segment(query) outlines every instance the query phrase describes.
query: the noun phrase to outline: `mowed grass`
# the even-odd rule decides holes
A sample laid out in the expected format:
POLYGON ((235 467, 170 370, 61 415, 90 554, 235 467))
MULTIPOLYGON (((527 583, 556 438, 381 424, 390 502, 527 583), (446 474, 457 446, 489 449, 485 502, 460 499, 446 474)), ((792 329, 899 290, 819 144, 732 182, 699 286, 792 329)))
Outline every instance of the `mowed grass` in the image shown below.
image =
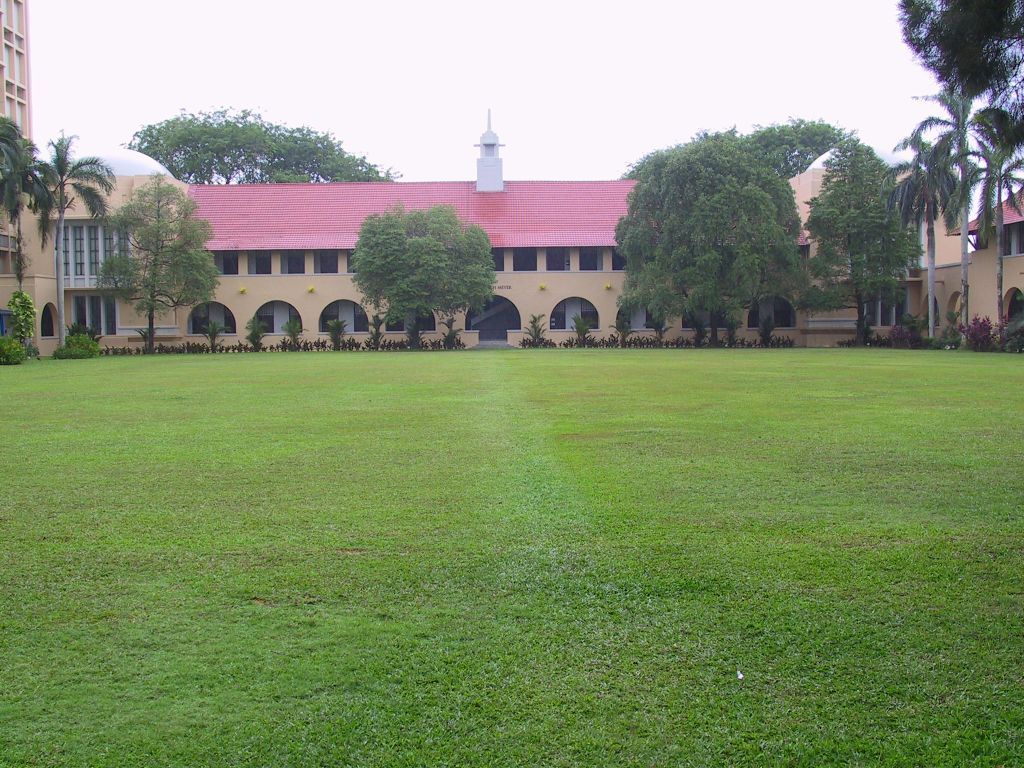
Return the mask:
POLYGON ((280 354, 41 362, 1 370, 5 480, 0 501, 0 761, 1 766, 381 766, 1024 765, 1024 358, 1010 355, 842 350, 555 351, 424 354, 280 354))

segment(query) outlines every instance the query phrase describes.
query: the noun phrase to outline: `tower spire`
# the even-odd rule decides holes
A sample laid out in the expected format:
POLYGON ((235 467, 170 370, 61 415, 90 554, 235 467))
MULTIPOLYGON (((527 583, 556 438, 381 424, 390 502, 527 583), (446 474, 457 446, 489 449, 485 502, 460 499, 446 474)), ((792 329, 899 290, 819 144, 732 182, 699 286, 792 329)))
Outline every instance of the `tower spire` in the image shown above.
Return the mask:
POLYGON ((500 192, 504 191, 502 162, 499 151, 501 145, 497 135, 492 131, 491 111, 488 107, 487 114, 487 130, 481 135, 480 143, 475 146, 480 147, 480 155, 477 161, 477 179, 476 188, 478 192, 500 192))

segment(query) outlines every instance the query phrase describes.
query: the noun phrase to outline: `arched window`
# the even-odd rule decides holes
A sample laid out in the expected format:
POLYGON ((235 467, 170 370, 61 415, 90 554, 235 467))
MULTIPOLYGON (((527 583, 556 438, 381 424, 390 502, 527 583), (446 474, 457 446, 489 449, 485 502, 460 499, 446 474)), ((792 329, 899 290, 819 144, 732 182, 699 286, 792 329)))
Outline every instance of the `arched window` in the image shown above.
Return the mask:
POLYGON ((301 317, 298 312, 290 303, 278 300, 265 303, 256 311, 256 317, 262 325, 267 334, 283 334, 283 325, 290 320, 297 319, 301 322, 301 317))
POLYGON ((519 331, 522 327, 520 313, 514 304, 506 298, 501 296, 493 296, 479 312, 471 311, 466 314, 466 331, 478 331, 478 340, 483 341, 507 341, 508 331, 519 331))
POLYGON ((218 302, 211 302, 198 305, 190 312, 188 322, 188 333, 194 335, 205 334, 211 321, 220 324, 224 329, 223 334, 237 334, 237 329, 235 317, 229 308, 218 302))
POLYGON ((1018 288, 1013 288, 1007 293, 1006 310, 1005 316, 1008 322, 1014 321, 1024 317, 1024 294, 1018 288))
POLYGON ((55 337, 55 318, 56 310, 53 304, 48 303, 44 307, 41 314, 40 323, 40 333, 42 337, 47 338, 55 337))
POLYGON ((320 314, 319 323, 319 333, 328 333, 327 322, 336 319, 344 320, 346 324, 346 332, 351 333, 368 332, 368 318, 363 308, 357 303, 347 300, 338 300, 327 305, 320 314))
POLYGON ((598 313, 594 305, 588 300, 578 297, 571 297, 559 302, 552 311, 550 317, 550 329, 555 330, 574 330, 575 317, 582 317, 587 323, 590 329, 597 329, 599 325, 598 313))

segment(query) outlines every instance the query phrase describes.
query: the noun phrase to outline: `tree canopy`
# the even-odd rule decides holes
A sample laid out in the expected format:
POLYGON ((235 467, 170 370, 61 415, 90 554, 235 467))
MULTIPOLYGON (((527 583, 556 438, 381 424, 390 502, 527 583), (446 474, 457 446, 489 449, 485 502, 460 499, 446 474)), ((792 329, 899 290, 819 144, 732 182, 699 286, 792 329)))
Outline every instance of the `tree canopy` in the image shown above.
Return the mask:
POLYGON ((293 128, 267 122, 256 112, 221 110, 194 114, 184 113, 159 123, 145 126, 135 133, 128 146, 161 162, 175 178, 187 183, 208 184, 299 182, 371 181, 391 180, 395 175, 390 169, 383 170, 363 157, 349 154, 332 134, 316 131, 307 127, 293 128))
POLYGON ((920 257, 920 248, 915 230, 903 224, 897 213, 888 209, 883 189, 890 169, 871 148, 854 139, 845 139, 826 162, 826 171, 820 194, 811 200, 807 225, 810 236, 817 244, 815 255, 807 262, 812 283, 808 293, 809 305, 817 309, 830 310, 854 307, 857 311, 857 341, 863 344, 869 322, 864 311, 864 302, 895 299, 901 280, 920 257))
POLYGON ((748 137, 755 152, 763 157, 785 180, 804 172, 819 156, 837 146, 849 134, 845 131, 821 120, 810 121, 802 119, 792 119, 787 123, 764 127, 758 126, 748 137))
POLYGON ((439 206, 425 211, 406 211, 399 206, 387 213, 367 217, 362 224, 358 241, 352 257, 355 284, 374 308, 384 313, 389 321, 404 321, 413 343, 419 338, 416 329, 417 318, 436 312, 448 318, 458 312, 481 308, 492 294, 495 274, 488 235, 477 225, 463 225, 453 207, 439 206))
POLYGON ((1011 0, 901 0, 900 7, 904 38, 924 64, 949 88, 970 97, 984 96, 991 106, 1008 112, 1012 120, 1004 126, 1013 134, 1016 144, 1024 141, 1024 4, 1011 0))
POLYGON ((765 296, 796 294, 800 279, 797 239, 799 224, 793 190, 747 139, 729 132, 701 135, 691 143, 647 155, 632 169, 638 183, 630 195, 628 214, 617 224, 616 239, 626 260, 627 282, 623 305, 642 304, 659 317, 678 317, 690 312, 706 313, 715 340, 718 328, 743 307, 765 296))
POLYGON ((191 306, 211 300, 218 283, 218 274, 211 254, 204 248, 212 233, 209 222, 194 217, 196 205, 182 190, 158 175, 136 191, 112 218, 112 226, 121 232, 121 247, 118 253, 105 259, 98 282, 99 288, 133 303, 135 310, 148 318, 147 351, 153 351, 156 315, 168 309, 191 306))

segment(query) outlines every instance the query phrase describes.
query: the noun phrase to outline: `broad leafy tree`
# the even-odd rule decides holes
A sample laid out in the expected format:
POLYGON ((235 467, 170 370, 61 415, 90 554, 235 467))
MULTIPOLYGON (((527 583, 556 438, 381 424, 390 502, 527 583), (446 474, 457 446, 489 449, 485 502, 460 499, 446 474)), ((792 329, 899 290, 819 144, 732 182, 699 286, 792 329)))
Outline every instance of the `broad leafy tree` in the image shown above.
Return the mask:
POLYGON ((352 257, 355 284, 374 308, 390 321, 404 321, 412 344, 418 343, 417 319, 436 311, 446 318, 470 310, 480 310, 492 294, 495 276, 489 238, 479 226, 463 224, 452 207, 440 206, 424 211, 406 211, 400 207, 386 213, 367 217, 362 224, 358 241, 352 257))
POLYGON ((623 304, 642 304, 658 317, 680 317, 690 313, 706 313, 712 332, 712 343, 717 343, 717 329, 746 305, 772 295, 793 295, 799 292, 801 272, 796 241, 799 225, 793 192, 787 182, 759 155, 748 140, 729 132, 701 135, 692 143, 654 153, 642 159, 631 171, 638 183, 630 194, 628 213, 618 224, 615 237, 626 260, 627 284, 623 304))
POLYGON ((792 119, 787 123, 758 128, 748 137, 755 152, 763 157, 785 180, 803 172, 820 156, 836 146, 847 136, 847 132, 821 120, 811 121, 800 119, 792 119))
POLYGON ((23 137, 18 126, 7 118, 0 117, 0 197, 4 211, 16 234, 13 257, 13 266, 19 290, 22 290, 28 261, 23 247, 22 217, 26 208, 35 211, 41 205, 49 205, 50 191, 44 182, 35 144, 23 137))
POLYGON ((38 223, 42 244, 46 246, 56 218, 55 247, 55 259, 57 282, 57 308, 58 340, 60 346, 64 345, 66 332, 65 321, 64 280, 63 264, 64 224, 67 211, 74 205, 79 204, 84 212, 94 218, 101 218, 108 213, 107 197, 113 191, 115 179, 112 169, 98 157, 75 158, 73 152, 74 137, 63 136, 49 143, 50 156, 40 163, 38 171, 49 193, 37 205, 38 223))
POLYGON ((188 307, 211 300, 218 283, 218 275, 212 256, 205 247, 212 233, 208 222, 194 217, 195 203, 185 193, 162 177, 157 176, 133 194, 112 218, 112 223, 127 240, 128 248, 104 260, 99 281, 99 288, 132 303, 136 311, 147 316, 147 352, 153 352, 156 315, 178 307, 188 307))
POLYGON ((1006 0, 901 0, 900 7, 905 40, 923 62, 948 88, 971 97, 984 97, 992 107, 1005 109, 1012 119, 1001 126, 1005 140, 1019 146, 1024 140, 1024 3, 1006 0))
POLYGON ((813 286, 808 291, 808 304, 814 308, 828 310, 855 308, 857 313, 857 343, 864 344, 869 323, 864 311, 865 303, 881 298, 892 301, 896 297, 901 281, 921 255, 916 233, 902 222, 896 213, 889 210, 882 189, 890 169, 871 148, 854 139, 845 139, 826 163, 826 171, 820 194, 811 200, 807 225, 810 237, 817 245, 814 256, 807 263, 813 286))
POLYGON ((259 114, 249 111, 235 112, 223 110, 208 113, 182 114, 159 123, 145 126, 134 135, 128 146, 161 162, 175 178, 188 183, 212 184, 294 182, 377 181, 392 179, 391 170, 382 170, 362 157, 348 153, 330 133, 321 133, 306 127, 292 128, 267 122, 259 114))
POLYGON ((978 142, 975 157, 977 161, 980 186, 980 213, 978 227, 978 240, 981 247, 986 247, 990 231, 995 230, 997 318, 1001 325, 1004 321, 1003 295, 1005 230, 1004 219, 1004 202, 1020 212, 1020 196, 1024 186, 1024 156, 1007 142, 1005 134, 993 122, 991 113, 981 113, 974 119, 974 129, 978 142))
POLYGON ((913 152, 913 157, 890 168, 888 179, 891 189, 888 200, 889 209, 897 212, 903 224, 914 224, 917 229, 924 225, 926 231, 928 320, 929 336, 934 337, 936 328, 935 305, 935 256, 936 246, 935 222, 949 210, 957 184, 957 179, 951 168, 948 151, 929 143, 919 134, 915 134, 896 146, 897 151, 909 150, 913 152))

